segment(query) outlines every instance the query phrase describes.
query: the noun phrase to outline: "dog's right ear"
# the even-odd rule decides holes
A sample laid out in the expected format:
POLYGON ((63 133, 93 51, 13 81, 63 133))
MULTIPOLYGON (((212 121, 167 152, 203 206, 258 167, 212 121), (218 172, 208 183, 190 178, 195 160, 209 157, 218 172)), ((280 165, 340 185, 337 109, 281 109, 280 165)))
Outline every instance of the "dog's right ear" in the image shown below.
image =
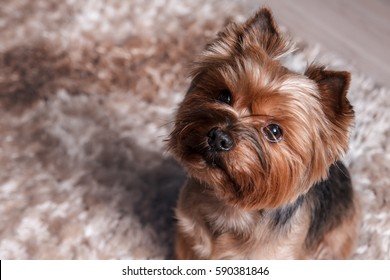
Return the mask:
POLYGON ((274 59, 278 59, 288 53, 292 50, 292 44, 285 36, 281 36, 270 9, 266 8, 261 8, 250 18, 243 24, 231 23, 225 26, 217 35, 214 39, 207 44, 203 53, 193 65, 190 74, 191 77, 199 77, 201 73, 207 72, 208 69, 217 67, 222 64, 232 61, 234 62, 234 58, 246 54, 252 54, 257 57, 262 57, 264 60, 268 58, 274 59))
POLYGON ((256 12, 254 16, 250 18, 242 25, 242 29, 239 29, 237 34, 242 50, 246 51, 249 50, 259 54, 259 50, 264 50, 266 55, 267 55, 273 59, 277 59, 288 53, 292 50, 292 43, 285 36, 281 36, 278 26, 275 21, 270 9, 266 8, 262 8, 256 12))
POLYGON ((266 8, 261 8, 253 17, 249 18, 245 24, 245 29, 250 30, 252 29, 253 31, 262 32, 266 33, 270 35, 279 35, 278 27, 277 27, 270 9, 266 8))
POLYGON ((275 58, 288 49, 288 42, 281 37, 276 23, 273 17, 271 10, 267 8, 261 8, 250 18, 246 22, 242 24, 231 23, 225 26, 218 34, 216 38, 206 45, 206 51, 210 51, 210 53, 225 55, 231 55, 238 51, 238 52, 242 52, 255 45, 259 46, 265 50, 268 55, 275 58))

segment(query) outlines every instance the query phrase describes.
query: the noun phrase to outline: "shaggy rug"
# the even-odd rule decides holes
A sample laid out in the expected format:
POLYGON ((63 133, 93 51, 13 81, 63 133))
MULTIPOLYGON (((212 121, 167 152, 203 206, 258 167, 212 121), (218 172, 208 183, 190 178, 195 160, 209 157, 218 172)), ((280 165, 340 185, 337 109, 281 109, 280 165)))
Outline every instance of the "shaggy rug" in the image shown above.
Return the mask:
MULTIPOLYGON (((186 74, 188 62, 199 52, 210 37, 231 19, 241 21, 252 13, 258 4, 254 0, 238 1, 172 1, 112 0, 102 1, 2 0, 0 9, 0 259, 164 259, 172 257, 173 210, 179 189, 185 178, 184 170, 165 152, 164 140, 169 133, 175 109, 189 84, 186 74)), ((331 68, 351 71, 353 76, 349 97, 355 108, 357 118, 348 155, 344 158, 351 171, 354 183, 362 204, 362 224, 359 242, 354 259, 390 259, 390 92, 334 55, 324 52, 316 45, 298 43, 301 49, 290 56, 287 63, 299 72, 313 59, 317 59, 331 68)))

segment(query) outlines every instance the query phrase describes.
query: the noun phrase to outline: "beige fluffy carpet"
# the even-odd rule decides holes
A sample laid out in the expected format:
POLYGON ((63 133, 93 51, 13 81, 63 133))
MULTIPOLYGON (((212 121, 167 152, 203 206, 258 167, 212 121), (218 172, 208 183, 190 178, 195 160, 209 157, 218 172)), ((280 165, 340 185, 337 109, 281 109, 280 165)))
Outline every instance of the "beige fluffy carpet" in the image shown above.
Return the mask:
MULTIPOLYGON (((165 151, 164 140, 169 132, 175 109, 189 84, 186 74, 186 66, 214 33, 230 19, 242 20, 251 14, 257 6, 256 1, 178 1, 109 0, 105 1, 51 0, 1 0, 0 9, 0 259, 163 259, 172 257, 172 215, 178 191, 185 178, 184 172, 165 151)), ((390 91, 377 85, 369 76, 358 72, 341 59, 322 50, 312 43, 298 43, 304 49, 293 54, 287 63, 299 72, 315 57, 335 69, 350 70, 353 76, 349 97, 355 108, 357 118, 349 153, 345 159, 351 171, 356 189, 361 199, 363 221, 355 259, 390 259, 390 91)))

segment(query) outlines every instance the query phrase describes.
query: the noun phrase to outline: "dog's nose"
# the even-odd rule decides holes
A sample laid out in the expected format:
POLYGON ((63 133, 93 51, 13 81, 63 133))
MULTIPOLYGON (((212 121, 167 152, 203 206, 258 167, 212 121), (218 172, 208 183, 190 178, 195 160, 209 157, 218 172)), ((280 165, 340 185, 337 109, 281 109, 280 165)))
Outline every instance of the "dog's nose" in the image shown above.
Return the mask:
POLYGON ((227 151, 231 149, 233 145, 233 140, 229 135, 219 128, 218 129, 217 127, 210 130, 207 135, 208 139, 208 143, 211 148, 215 151, 227 151))

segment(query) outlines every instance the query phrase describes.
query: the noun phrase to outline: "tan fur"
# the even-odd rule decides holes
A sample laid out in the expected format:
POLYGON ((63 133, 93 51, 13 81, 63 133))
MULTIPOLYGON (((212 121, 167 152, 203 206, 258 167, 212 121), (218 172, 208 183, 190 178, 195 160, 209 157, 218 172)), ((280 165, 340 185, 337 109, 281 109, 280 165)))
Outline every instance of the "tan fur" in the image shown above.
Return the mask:
POLYGON ((361 218, 361 214, 359 208, 359 202, 355 199, 355 203, 354 201, 355 208, 348 219, 345 219, 341 225, 327 233, 315 251, 311 253, 311 258, 318 259, 348 259, 353 251, 356 245, 357 237, 356 235, 360 228, 361 224, 360 222, 361 218))
POLYGON ((298 226, 282 232, 276 235, 269 231, 270 221, 257 222, 261 220, 261 214, 256 211, 249 212, 234 208, 225 206, 212 197, 209 192, 200 185, 193 185, 189 184, 183 188, 176 213, 180 221, 177 227, 176 248, 176 256, 180 259, 300 259, 304 254, 301 244, 302 244, 307 230, 308 220, 307 212, 301 211, 295 219, 298 226), (199 209, 198 214, 190 209, 199 209), (212 233, 209 228, 214 229, 212 233), (195 201, 191 199, 197 197, 195 201), (282 254, 278 251, 282 250, 282 254))
POLYGON ((176 213, 179 220, 176 230, 176 238, 175 251, 177 259, 345 259, 349 258, 356 244, 356 235, 360 226, 359 204, 355 202, 355 210, 341 225, 327 233, 315 249, 303 246, 309 225, 309 210, 307 206, 300 209, 292 222, 292 226, 287 229, 276 234, 269 230, 272 221, 268 220, 269 213, 260 213, 256 211, 249 212, 226 206, 218 201, 201 185, 188 184, 183 188, 176 213), (214 228, 214 232, 209 231, 214 228))

